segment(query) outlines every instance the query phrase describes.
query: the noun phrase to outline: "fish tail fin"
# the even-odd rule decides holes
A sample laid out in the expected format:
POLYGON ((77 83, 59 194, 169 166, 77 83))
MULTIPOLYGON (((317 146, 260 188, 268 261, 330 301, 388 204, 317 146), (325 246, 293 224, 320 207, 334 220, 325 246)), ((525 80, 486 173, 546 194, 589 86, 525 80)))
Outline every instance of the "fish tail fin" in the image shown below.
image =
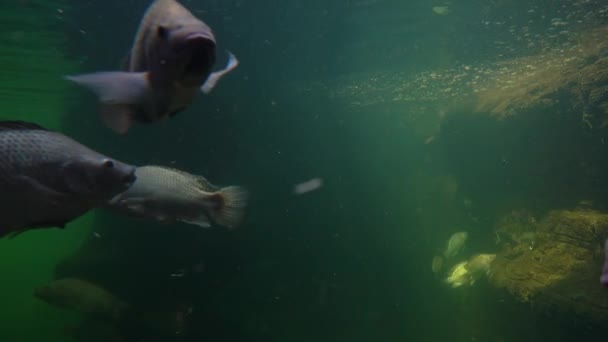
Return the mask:
POLYGON ((217 205, 211 210, 209 214, 213 221, 218 224, 230 228, 235 228, 240 224, 241 224, 244 217, 249 195, 247 190, 238 186, 231 186, 220 189, 219 191, 215 192, 213 196, 217 199, 217 205))
POLYGON ((149 81, 149 77, 147 72, 120 72, 100 72, 68 76, 64 76, 64 78, 86 88, 96 94, 101 104, 101 114, 104 124, 114 131, 120 134, 126 133, 132 124, 132 106, 143 102, 150 90, 149 81))
POLYGON ((216 85, 219 80, 225 75, 235 69, 239 64, 239 62, 235 55, 229 51, 227 51, 228 55, 228 61, 226 65, 223 69, 216 71, 210 74, 205 82, 201 87, 201 91, 205 94, 209 94, 213 89, 216 85))

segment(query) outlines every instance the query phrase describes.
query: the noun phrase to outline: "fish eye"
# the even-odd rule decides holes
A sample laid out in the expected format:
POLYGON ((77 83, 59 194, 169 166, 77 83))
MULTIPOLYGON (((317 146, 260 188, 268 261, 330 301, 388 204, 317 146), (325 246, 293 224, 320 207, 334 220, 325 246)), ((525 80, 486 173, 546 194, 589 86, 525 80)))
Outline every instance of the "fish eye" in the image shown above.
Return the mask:
POLYGON ((158 26, 157 30, 157 34, 159 38, 163 39, 167 39, 168 35, 168 30, 166 27, 162 26, 158 26))
POLYGON ((104 159, 103 166, 106 168, 110 168, 108 169, 114 168, 115 165, 113 161, 111 160, 106 159, 105 161, 104 159))

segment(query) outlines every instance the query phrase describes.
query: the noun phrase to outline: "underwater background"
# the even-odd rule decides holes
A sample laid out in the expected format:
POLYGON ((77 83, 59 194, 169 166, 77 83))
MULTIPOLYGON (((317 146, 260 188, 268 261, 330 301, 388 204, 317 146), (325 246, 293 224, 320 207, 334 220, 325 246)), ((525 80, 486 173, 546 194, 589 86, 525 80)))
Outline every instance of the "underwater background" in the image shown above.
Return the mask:
POLYGON ((600 0, 476 0, 443 2, 388 0, 180 1, 214 30, 218 41, 218 63, 223 64, 228 49, 242 62, 209 96, 199 96, 187 111, 165 122, 136 129, 121 137, 101 125, 94 97, 62 79, 61 75, 118 68, 128 49, 148 0, 75 1, 3 0, 0 5, 3 26, 0 82, 1 118, 29 120, 62 132, 99 151, 130 163, 167 165, 205 176, 216 184, 246 186, 252 194, 246 224, 233 231, 218 227, 209 229, 132 220, 97 210, 60 229, 36 230, 0 242, 1 294, 0 341, 581 341, 603 339, 608 331, 608 295, 599 283, 603 260, 603 244, 608 235, 608 148, 608 3, 600 0), (147 314, 145 318, 115 325, 51 306, 31 296, 35 288, 63 276, 91 280, 147 314), (497 254, 489 273, 470 286, 452 287, 444 281, 456 263, 479 253, 497 254), (451 235, 464 230, 469 236, 458 259, 433 269, 433 258, 442 254, 451 235), (321 189, 297 196, 294 185, 316 178, 323 180, 321 189))

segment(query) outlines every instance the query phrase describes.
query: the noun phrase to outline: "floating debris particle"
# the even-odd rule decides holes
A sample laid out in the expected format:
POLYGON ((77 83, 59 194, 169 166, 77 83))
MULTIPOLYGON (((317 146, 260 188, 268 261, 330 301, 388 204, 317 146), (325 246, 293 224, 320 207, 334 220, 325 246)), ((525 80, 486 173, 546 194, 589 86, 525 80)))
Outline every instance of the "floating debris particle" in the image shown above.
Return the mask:
POLYGON ((436 6, 432 7, 433 12, 439 15, 446 15, 450 13, 450 10, 448 6, 436 6))
POLYGON ((312 179, 302 183, 297 184, 294 188, 294 192, 296 195, 300 195, 313 191, 318 190, 323 184, 323 183, 322 179, 318 178, 314 178, 312 179))

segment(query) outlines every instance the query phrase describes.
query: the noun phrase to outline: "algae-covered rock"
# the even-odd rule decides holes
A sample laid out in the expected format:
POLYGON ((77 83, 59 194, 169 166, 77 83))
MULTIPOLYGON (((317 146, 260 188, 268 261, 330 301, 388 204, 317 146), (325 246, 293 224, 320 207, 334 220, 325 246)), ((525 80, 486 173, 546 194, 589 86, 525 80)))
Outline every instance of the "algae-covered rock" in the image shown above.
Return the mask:
POLYGON ((492 264, 490 281, 494 286, 505 289, 520 301, 532 303, 533 307, 542 311, 558 311, 580 314, 592 319, 608 319, 608 296, 605 289, 600 286, 599 280, 603 259, 602 243, 608 236, 608 214, 587 210, 574 211, 553 211, 544 219, 537 223, 528 219, 522 219, 521 213, 513 213, 511 218, 502 220, 496 229, 504 235, 519 237, 527 233, 533 233, 534 240, 512 238, 508 240, 504 239, 499 242, 502 248, 492 264), (512 223, 519 221, 519 225, 512 223))

